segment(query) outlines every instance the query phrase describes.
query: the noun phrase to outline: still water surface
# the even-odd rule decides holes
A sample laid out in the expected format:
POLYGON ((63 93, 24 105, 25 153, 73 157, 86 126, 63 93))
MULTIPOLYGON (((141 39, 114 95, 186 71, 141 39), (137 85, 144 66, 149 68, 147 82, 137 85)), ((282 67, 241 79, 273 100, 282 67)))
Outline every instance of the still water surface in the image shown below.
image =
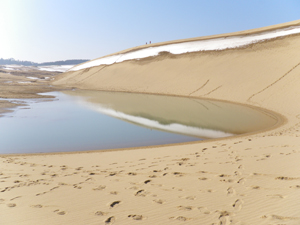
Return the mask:
POLYGON ((71 91, 46 93, 56 96, 55 101, 38 101, 28 100, 29 106, 6 115, 0 118, 0 154, 19 153, 63 152, 122 148, 196 141, 211 138, 219 138, 259 130, 274 125, 277 120, 271 115, 243 106, 216 101, 177 97, 113 92, 85 91, 71 91))

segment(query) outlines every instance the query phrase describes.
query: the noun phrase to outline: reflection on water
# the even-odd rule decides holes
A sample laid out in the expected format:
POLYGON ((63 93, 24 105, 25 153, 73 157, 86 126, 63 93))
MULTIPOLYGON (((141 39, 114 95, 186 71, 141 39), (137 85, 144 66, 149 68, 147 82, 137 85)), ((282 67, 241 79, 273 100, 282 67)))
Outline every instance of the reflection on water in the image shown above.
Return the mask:
POLYGON ((235 134, 250 132, 269 127, 276 123, 276 119, 271 115, 246 107, 215 101, 155 95, 136 94, 112 92, 88 91, 78 91, 54 92, 50 94, 57 97, 55 101, 42 102, 38 101, 30 101, 28 109, 19 110, 0 118, 0 153, 27 153, 92 150, 134 147, 195 141, 210 138, 226 137, 235 134))
POLYGON ((252 108, 226 102, 201 99, 168 96, 125 93, 117 92, 83 91, 68 91, 63 93, 74 96, 81 97, 80 103, 92 109, 108 115, 145 126, 168 131, 206 138, 217 138, 230 136, 234 134, 241 134, 260 130, 276 124, 277 120, 273 115, 252 108))

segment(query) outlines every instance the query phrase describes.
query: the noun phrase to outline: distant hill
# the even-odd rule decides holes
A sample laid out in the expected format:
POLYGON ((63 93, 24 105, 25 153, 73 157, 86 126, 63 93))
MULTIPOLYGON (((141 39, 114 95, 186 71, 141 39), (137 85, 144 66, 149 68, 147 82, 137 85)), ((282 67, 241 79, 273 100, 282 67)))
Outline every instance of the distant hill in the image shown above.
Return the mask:
POLYGON ((54 62, 48 62, 37 64, 40 66, 56 65, 75 65, 89 61, 90 60, 76 59, 78 60, 73 59, 71 60, 56 61, 54 62))
POLYGON ((15 60, 14 58, 6 59, 0 58, 0 65, 16 65, 33 66, 41 66, 58 65, 76 65, 90 60, 84 59, 73 59, 69 60, 57 61, 51 62, 37 63, 30 61, 25 61, 15 60))

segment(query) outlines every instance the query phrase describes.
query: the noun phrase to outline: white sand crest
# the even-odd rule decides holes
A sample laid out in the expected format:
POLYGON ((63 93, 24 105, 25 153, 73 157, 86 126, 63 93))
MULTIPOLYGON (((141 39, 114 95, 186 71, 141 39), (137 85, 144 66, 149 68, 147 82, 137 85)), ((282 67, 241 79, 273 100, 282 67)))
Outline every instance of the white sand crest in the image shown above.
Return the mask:
POLYGON ((43 71, 56 72, 64 72, 73 67, 75 66, 73 65, 52 65, 50 66, 39 66, 38 69, 43 71))
POLYGON ((161 52, 168 52, 174 54, 181 54, 190 52, 205 51, 220 50, 243 47, 251 44, 263 41, 294 34, 300 33, 300 26, 291 26, 285 28, 262 32, 249 35, 239 35, 230 37, 226 37, 203 40, 186 42, 173 44, 169 44, 161 46, 145 48, 127 53, 114 55, 98 59, 84 63, 69 69, 69 71, 76 71, 96 66, 105 65, 110 65, 114 63, 118 63, 127 60, 140 59, 157 55, 161 52))

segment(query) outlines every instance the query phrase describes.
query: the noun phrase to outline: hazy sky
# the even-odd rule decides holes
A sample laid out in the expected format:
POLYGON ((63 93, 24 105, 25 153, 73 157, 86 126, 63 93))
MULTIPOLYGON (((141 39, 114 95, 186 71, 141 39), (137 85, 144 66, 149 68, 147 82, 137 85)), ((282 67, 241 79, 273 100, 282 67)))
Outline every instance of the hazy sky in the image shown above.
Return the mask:
POLYGON ((149 41, 153 43, 172 40, 203 36, 238 31, 282 23, 300 19, 300 0, 294 0, 0 0, 0 58, 14 58, 20 60, 28 60, 38 62, 53 61, 71 59, 93 59, 135 46, 142 45, 149 41))

